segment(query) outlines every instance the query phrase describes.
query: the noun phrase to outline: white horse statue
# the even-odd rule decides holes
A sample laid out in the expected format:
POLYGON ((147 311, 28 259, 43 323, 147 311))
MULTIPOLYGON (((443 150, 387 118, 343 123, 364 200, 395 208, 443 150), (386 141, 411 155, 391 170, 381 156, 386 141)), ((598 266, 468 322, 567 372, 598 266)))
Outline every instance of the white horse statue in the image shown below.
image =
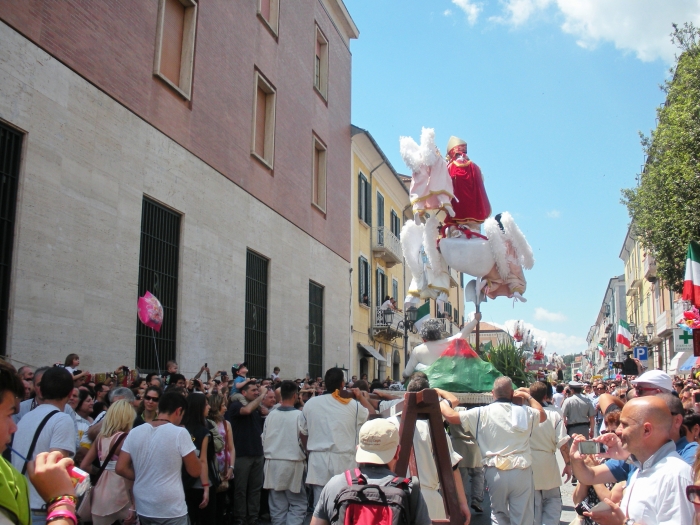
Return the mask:
POLYGON ((461 230, 444 230, 441 235, 439 222, 436 216, 439 211, 454 215, 450 200, 454 198, 452 184, 445 160, 434 143, 435 133, 432 128, 422 128, 420 145, 409 137, 400 137, 400 151, 403 159, 412 172, 413 177, 410 192, 415 219, 406 222, 401 233, 402 250, 413 279, 408 291, 407 302, 416 302, 420 299, 441 297, 449 291, 448 267, 481 279, 487 296, 493 299, 498 296, 514 297, 522 301, 526 286, 523 269, 531 269, 534 263, 532 250, 510 214, 506 212, 484 221, 484 234, 461 230), (426 216, 430 211, 431 215, 426 221, 426 216))

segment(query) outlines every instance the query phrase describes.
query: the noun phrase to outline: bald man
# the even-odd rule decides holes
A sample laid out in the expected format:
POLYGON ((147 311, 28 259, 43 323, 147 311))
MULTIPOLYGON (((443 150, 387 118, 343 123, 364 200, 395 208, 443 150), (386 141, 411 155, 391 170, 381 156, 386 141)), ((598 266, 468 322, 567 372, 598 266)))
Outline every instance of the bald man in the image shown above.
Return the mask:
MULTIPOLYGON (((622 409, 619 426, 615 434, 606 434, 593 439, 608 446, 607 452, 601 456, 630 461, 637 468, 630 477, 622 500, 619 506, 608 499, 604 500, 612 509, 585 514, 602 525, 628 525, 632 523, 643 525, 689 524, 693 519, 693 506, 685 496, 685 486, 693 484, 692 470, 675 450, 676 446, 671 437, 674 419, 666 403, 658 397, 644 397, 631 400, 622 409)), ((582 468, 583 458, 578 449, 583 437, 577 434, 571 448, 571 459, 573 470, 585 484, 600 483, 597 479, 585 479, 587 472, 582 468)), ((594 467, 601 473, 605 465, 594 467)))

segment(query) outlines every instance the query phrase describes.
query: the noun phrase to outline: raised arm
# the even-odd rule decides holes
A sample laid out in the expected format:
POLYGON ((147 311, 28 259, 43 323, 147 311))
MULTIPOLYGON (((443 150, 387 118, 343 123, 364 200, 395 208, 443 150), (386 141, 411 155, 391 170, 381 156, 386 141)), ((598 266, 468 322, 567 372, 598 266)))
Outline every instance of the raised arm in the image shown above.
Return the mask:
POLYGON ((462 330, 457 334, 452 337, 457 338, 467 338, 471 332, 477 325, 481 321, 482 316, 480 312, 476 312, 472 320, 464 326, 462 330))

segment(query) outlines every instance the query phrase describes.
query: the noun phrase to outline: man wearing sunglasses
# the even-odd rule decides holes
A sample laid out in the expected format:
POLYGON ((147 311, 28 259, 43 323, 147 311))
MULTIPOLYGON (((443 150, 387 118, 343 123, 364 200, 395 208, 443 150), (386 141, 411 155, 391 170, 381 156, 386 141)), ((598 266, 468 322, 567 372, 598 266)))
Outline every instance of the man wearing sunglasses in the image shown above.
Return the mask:
MULTIPOLYGON (((657 397, 635 398, 625 405, 621 413, 619 426, 615 434, 606 434, 594 440, 608 446, 608 451, 600 456, 629 460, 636 468, 629 479, 622 501, 618 505, 608 499, 604 500, 612 509, 583 514, 604 525, 621 525, 642 524, 646 525, 669 524, 691 524, 693 519, 693 507, 684 495, 685 487, 692 484, 692 468, 677 454, 675 444, 670 437, 674 417, 664 401, 657 397)), ((577 436, 571 450, 572 465, 575 473, 584 474, 579 467, 583 464, 583 459, 577 448, 582 436, 577 436)))

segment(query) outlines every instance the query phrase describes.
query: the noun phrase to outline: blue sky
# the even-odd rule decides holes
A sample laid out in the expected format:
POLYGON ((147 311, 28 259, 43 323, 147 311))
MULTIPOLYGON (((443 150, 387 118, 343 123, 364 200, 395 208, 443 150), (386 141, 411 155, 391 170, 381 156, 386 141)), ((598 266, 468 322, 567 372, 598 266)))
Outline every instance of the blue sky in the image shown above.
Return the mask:
POLYGON ((700 20, 699 0, 494 0, 478 2, 468 0, 394 1, 344 0, 360 31, 360 38, 350 44, 353 57, 353 123, 371 132, 398 172, 410 173, 399 156, 398 141, 402 134, 419 139, 421 126, 433 127, 442 153, 451 134, 467 140, 470 158, 481 167, 494 213, 509 210, 534 249, 535 267, 525 275, 528 280, 525 305, 500 298, 483 306, 484 320, 501 324, 520 319, 532 325, 541 339, 548 340, 547 352, 568 353, 585 349, 588 329, 595 321, 609 278, 624 272, 619 254, 629 222, 626 209, 620 202, 620 188, 633 186, 644 159, 638 132, 648 133, 655 125, 656 108, 665 98, 659 87, 667 76, 675 51, 670 41, 671 23, 700 20))

